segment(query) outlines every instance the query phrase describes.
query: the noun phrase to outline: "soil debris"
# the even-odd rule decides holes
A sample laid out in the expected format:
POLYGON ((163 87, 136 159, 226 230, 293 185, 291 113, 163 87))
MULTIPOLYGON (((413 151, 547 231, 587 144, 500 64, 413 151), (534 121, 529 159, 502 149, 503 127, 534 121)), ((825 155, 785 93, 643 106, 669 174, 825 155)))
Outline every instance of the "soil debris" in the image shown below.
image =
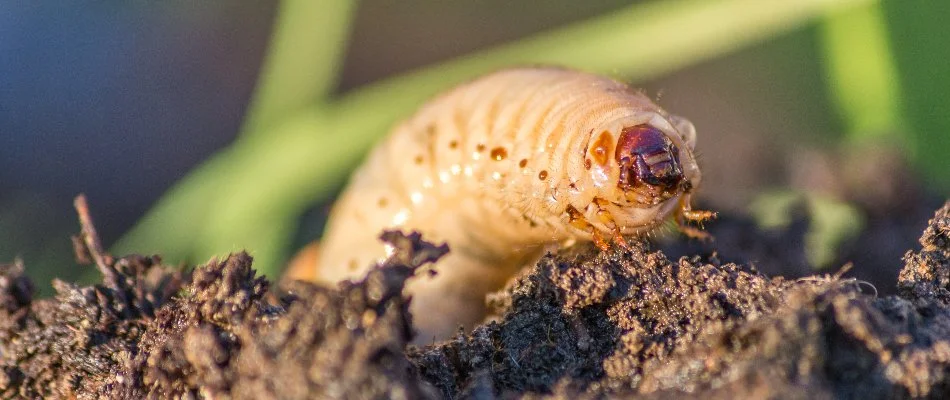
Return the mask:
POLYGON ((373 270, 361 282, 343 282, 334 290, 300 282, 290 282, 279 293, 269 290, 269 282, 251 270, 251 258, 245 253, 233 254, 223 261, 214 260, 204 267, 196 269, 187 295, 176 299, 158 314, 141 340, 141 351, 125 369, 131 373, 139 373, 140 385, 127 385, 120 396, 159 398, 173 397, 258 399, 269 398, 301 399, 314 397, 415 399, 433 397, 412 375, 404 350, 411 337, 411 318, 401 289, 416 269, 441 257, 448 250, 421 241, 418 234, 406 236, 389 231, 381 236, 397 250, 384 265, 373 270))
MULTIPOLYGON (((867 293, 861 281, 833 276, 804 278, 792 281, 767 278, 742 266, 682 258, 673 263, 660 253, 639 247, 630 253, 618 250, 611 254, 551 255, 493 300, 505 315, 501 321, 488 326, 488 330, 432 348, 416 361, 424 373, 438 358, 431 353, 455 354, 491 339, 494 347, 478 358, 495 360, 492 365, 454 372, 456 382, 439 384, 447 398, 465 392, 485 392, 510 397, 534 391, 533 397, 574 399, 627 397, 670 398, 694 397, 713 398, 942 398, 950 394, 950 312, 947 288, 950 215, 950 202, 937 212, 921 239, 922 251, 908 254, 901 276, 902 295, 879 298, 867 293), (486 380, 485 371, 494 371, 486 380)), ((464 360, 453 365, 466 369, 464 360)))
POLYGON ((947 203, 930 222, 919 241, 922 247, 922 251, 916 252, 909 251, 904 255, 905 266, 899 274, 898 285, 904 295, 909 296, 918 291, 930 292, 938 292, 950 289, 950 217, 950 203, 947 203))
MULTIPOLYGON (((0 266, 0 395, 4 398, 513 398, 738 398, 942 398, 950 392, 950 205, 946 203, 929 222, 916 251, 907 251, 897 281, 897 295, 880 297, 863 282, 839 274, 798 278, 768 277, 749 265, 721 261, 741 255, 693 254, 673 259, 646 242, 632 241, 630 248, 602 252, 591 246, 576 246, 544 257, 486 300, 497 315, 469 332, 461 331, 452 339, 423 346, 412 346, 412 319, 402 289, 408 279, 449 250, 426 242, 417 234, 385 233, 382 238, 395 248, 393 256, 358 282, 342 282, 332 289, 291 280, 276 287, 255 272, 247 253, 236 253, 186 272, 163 264, 158 257, 131 256, 115 258, 102 251, 86 209, 77 205, 84 231, 77 239, 77 258, 92 262, 103 273, 103 282, 87 287, 58 281, 54 298, 34 299, 33 285, 24 275, 22 262, 0 266)), ((742 219, 723 215, 720 224, 742 219)))

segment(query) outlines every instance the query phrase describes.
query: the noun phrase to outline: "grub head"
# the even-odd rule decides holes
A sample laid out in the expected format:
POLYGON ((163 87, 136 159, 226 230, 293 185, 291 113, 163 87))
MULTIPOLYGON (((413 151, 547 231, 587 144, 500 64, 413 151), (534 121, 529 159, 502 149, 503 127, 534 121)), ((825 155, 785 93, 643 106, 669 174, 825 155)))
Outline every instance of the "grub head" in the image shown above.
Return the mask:
POLYGON ((679 149, 664 132, 648 124, 643 124, 623 128, 616 147, 615 158, 620 168, 620 173, 617 185, 624 190, 645 190, 657 196, 664 198, 669 198, 689 184, 684 177, 683 171, 679 158, 679 149))

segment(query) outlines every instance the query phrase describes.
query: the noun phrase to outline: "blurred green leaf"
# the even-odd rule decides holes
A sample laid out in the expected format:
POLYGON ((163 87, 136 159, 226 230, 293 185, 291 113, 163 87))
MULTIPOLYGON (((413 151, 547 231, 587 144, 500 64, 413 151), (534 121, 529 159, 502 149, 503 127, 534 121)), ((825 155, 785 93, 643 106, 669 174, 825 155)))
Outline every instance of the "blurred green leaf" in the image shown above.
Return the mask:
POLYGON ((791 222, 796 208, 801 207, 808 216, 808 230, 805 234, 803 251, 811 267, 817 269, 833 267, 832 263, 838 258, 842 245, 856 238, 863 229, 865 222, 863 215, 852 205, 818 193, 800 192, 788 190, 775 190, 759 194, 750 205, 750 213, 760 228, 768 230, 778 230, 787 228, 791 222))
POLYGON ((810 228, 805 238, 806 255, 812 266, 820 269, 834 267, 831 263, 839 257, 840 249, 844 244, 857 238, 864 226, 865 222, 863 215, 852 205, 827 196, 811 195, 807 197, 811 218, 810 228))
POLYGON ((803 201, 803 193, 787 190, 774 190, 762 193, 755 197, 749 206, 750 213, 753 217, 760 228, 765 229, 785 229, 792 221, 792 215, 791 211, 792 207, 803 201))
POLYGON ((906 117, 909 129, 905 133, 914 137, 910 140, 915 163, 930 183, 945 194, 950 193, 950 176, 947 172, 949 165, 947 152, 950 147, 950 75, 948 64, 950 57, 950 46, 946 43, 950 35, 950 24, 946 21, 950 13, 950 2, 940 1, 922 2, 888 1, 883 3, 888 30, 903 95, 903 113, 906 117))
POLYGON ((887 34, 887 29, 880 4, 876 3, 826 17, 820 28, 828 84, 852 142, 871 140, 885 141, 906 146, 907 135, 900 134, 899 127, 904 126, 901 114, 901 96, 897 74, 887 34))
POLYGON ((134 228, 118 243, 116 252, 156 250, 171 260, 199 260, 231 250, 248 248, 257 258, 254 266, 269 274, 275 274, 287 251, 290 225, 308 205, 332 195, 329 189, 342 182, 361 154, 397 119, 413 111, 423 100, 451 85, 501 67, 525 64, 556 64, 622 77, 636 82, 715 57, 788 31, 821 16, 873 0, 803 0, 788 2, 683 0, 642 3, 608 15, 542 34, 359 89, 330 104, 320 105, 240 140, 185 178, 134 228))

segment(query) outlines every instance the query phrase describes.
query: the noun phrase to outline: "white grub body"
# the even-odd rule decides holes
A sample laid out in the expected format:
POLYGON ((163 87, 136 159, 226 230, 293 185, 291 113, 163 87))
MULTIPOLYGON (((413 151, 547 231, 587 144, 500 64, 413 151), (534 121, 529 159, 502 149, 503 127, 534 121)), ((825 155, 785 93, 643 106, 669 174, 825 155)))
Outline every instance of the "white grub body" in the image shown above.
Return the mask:
POLYGON ((683 174, 693 188, 701 178, 692 153, 696 135, 688 121, 666 113, 641 93, 611 79, 571 70, 552 68, 525 68, 500 71, 457 87, 423 106, 415 115, 398 125, 354 174, 349 185, 332 211, 318 260, 318 280, 329 282, 360 277, 387 252, 377 236, 383 229, 417 230, 429 241, 449 243, 450 253, 435 266, 437 274, 431 278, 423 276, 411 281, 407 289, 413 297, 411 308, 422 341, 453 334, 459 325, 470 325, 484 316, 484 294, 500 288, 520 267, 538 257, 544 248, 581 240, 597 239, 594 235, 639 234, 659 225, 678 205, 682 190, 660 199, 618 188, 619 169, 614 153, 622 128, 647 124, 667 135, 676 146, 683 174))

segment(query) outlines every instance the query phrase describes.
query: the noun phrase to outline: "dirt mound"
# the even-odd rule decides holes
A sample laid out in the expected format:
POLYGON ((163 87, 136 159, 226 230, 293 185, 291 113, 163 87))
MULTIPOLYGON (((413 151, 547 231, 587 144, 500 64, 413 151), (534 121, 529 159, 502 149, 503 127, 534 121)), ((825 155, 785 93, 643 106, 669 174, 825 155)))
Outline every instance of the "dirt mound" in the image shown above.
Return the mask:
POLYGON ((421 347, 411 346, 412 318, 401 290, 417 269, 447 252, 414 236, 389 232, 383 237, 397 249, 393 257, 362 280, 329 289, 295 281, 276 288, 253 271, 251 258, 242 252, 186 272, 162 265, 158 257, 131 256, 115 259, 103 252, 87 214, 82 237, 76 241, 81 256, 95 262, 104 277, 101 284, 84 287, 57 281, 55 298, 37 300, 20 264, 0 267, 0 393, 3 397, 92 398, 316 398, 604 398, 623 396, 654 398, 701 396, 708 398, 763 397, 800 398, 860 397, 864 398, 947 397, 950 393, 950 202, 938 211, 920 239, 922 250, 906 253, 895 296, 879 297, 870 285, 832 275, 794 279, 770 278, 745 265, 722 262, 718 256, 689 256, 673 260, 643 241, 604 253, 584 245, 544 257, 488 300, 498 317, 454 339, 421 347))

